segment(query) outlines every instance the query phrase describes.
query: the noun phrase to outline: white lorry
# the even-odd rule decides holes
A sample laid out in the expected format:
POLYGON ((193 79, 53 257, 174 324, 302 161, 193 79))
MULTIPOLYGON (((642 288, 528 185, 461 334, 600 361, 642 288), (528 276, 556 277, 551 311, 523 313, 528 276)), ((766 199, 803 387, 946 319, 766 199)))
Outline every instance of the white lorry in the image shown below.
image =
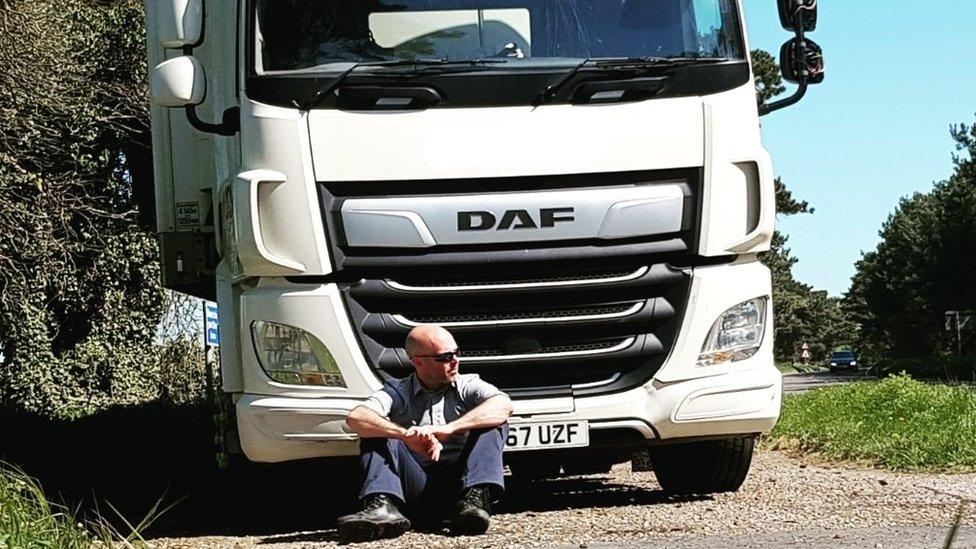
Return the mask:
POLYGON ((147 0, 156 196, 164 282, 168 287, 218 301, 221 315, 221 380, 235 417, 224 437, 254 462, 357 455, 358 439, 344 424, 347 414, 387 380, 410 372, 402 341, 413 325, 436 322, 454 332, 463 357, 461 367, 503 388, 516 402, 506 456, 513 473, 527 477, 600 471, 646 450, 662 486, 673 493, 737 490, 749 468, 755 436, 772 428, 781 410, 781 377, 773 363, 771 277, 757 256, 769 248, 775 217, 773 170, 760 139, 759 114, 794 103, 824 72, 819 48, 803 36, 816 25, 816 0, 778 0, 783 25, 797 34, 781 52, 784 76, 800 85, 794 97, 758 108, 740 0, 207 0, 147 0))

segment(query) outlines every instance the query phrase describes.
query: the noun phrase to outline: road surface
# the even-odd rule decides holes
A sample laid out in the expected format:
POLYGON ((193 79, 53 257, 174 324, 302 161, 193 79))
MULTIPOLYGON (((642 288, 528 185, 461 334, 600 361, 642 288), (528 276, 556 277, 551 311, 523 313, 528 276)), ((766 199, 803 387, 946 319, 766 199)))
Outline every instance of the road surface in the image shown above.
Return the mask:
POLYGON ((788 394, 797 393, 801 393, 812 389, 867 380, 875 380, 876 378, 872 376, 868 376, 865 372, 855 373, 831 373, 826 370, 810 373, 784 374, 783 381, 784 392, 788 394))

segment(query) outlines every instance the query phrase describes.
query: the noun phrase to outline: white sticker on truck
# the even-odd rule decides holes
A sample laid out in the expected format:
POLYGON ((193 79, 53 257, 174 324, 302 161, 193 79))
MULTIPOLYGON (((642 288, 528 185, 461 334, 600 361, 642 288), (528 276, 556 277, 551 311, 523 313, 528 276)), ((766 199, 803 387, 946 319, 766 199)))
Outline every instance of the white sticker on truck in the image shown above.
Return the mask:
POLYGON ((176 225, 178 230, 199 228, 200 224, 200 207, 198 202, 178 202, 176 208, 176 225))

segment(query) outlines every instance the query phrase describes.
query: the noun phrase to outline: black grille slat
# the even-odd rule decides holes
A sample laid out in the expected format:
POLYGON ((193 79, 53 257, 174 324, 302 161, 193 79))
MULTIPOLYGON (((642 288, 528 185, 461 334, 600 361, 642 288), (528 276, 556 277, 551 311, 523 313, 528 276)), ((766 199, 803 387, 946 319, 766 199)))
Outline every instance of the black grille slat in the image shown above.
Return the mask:
POLYGON ((618 341, 610 341, 612 342, 589 343, 571 344, 567 344, 549 347, 545 347, 539 350, 539 354, 550 354, 574 352, 580 352, 602 350, 607 350, 618 346, 624 342, 618 341))
MULTIPOLYGON (((573 389, 574 386, 604 382, 608 380, 618 380, 629 377, 645 381, 653 374, 655 366, 664 356, 664 345, 652 336, 641 336, 629 347, 621 351, 605 355, 583 355, 571 357, 536 358, 525 360, 484 363, 465 363, 462 357, 462 371, 475 372, 513 395, 552 396, 565 393, 585 394, 590 391, 599 392, 615 389, 612 385, 585 390, 573 389), (552 376, 552 370, 564 372, 563 376, 552 376), (566 370, 572 370, 571 378, 565 375, 566 370), (641 372, 640 366, 645 366, 648 371, 641 372)), ((385 372, 394 377, 401 377, 411 374, 412 368, 401 349, 385 351, 379 363, 385 372)), ((608 341, 602 345, 612 346, 608 341)))
MULTIPOLYGON (((391 285, 387 280, 365 279, 350 287, 350 293, 357 301, 402 310, 415 310, 411 303, 421 303, 423 307, 436 310, 450 309, 463 299, 466 308, 497 307, 509 301, 515 307, 525 307, 534 301, 551 304, 555 295, 562 305, 581 305, 612 302, 633 301, 659 296, 671 285, 684 283, 685 274, 662 264, 653 266, 637 279, 594 285, 586 284, 575 286, 512 288, 487 287, 476 291, 466 291, 447 289, 435 291, 417 291, 403 290, 391 285)), ((569 270, 573 267, 563 265, 561 270, 569 270)), ((466 285, 470 279, 464 278, 466 285)))
POLYGON ((368 271, 381 271, 395 267, 413 269, 437 268, 444 269, 471 261, 474 255, 482 263, 517 265, 521 262, 538 265, 551 261, 564 261, 578 259, 587 259, 605 262, 624 260, 635 257, 660 256, 671 255, 678 257, 686 255, 691 246, 686 235, 640 242, 625 241, 615 245, 594 241, 567 241, 560 243, 535 242, 523 243, 519 246, 486 246, 482 249, 473 247, 469 250, 462 250, 457 247, 436 248, 431 251, 409 251, 402 249, 357 249, 357 254, 344 255, 341 264, 344 268, 368 271))
MULTIPOLYGON (((530 351, 531 353, 540 355, 573 352, 597 351, 610 349, 622 344, 625 340, 617 340, 613 341, 606 341, 587 343, 567 343, 559 345, 553 345, 542 347, 537 350, 530 351)), ((514 354, 501 349, 466 349, 463 352, 463 357, 479 358, 502 357, 509 354, 514 354)))
MULTIPOLYGON (((585 319, 564 319, 554 318, 537 320, 531 319, 516 323, 495 323, 472 325, 450 326, 451 331, 460 344, 467 348, 480 347, 491 341, 503 341, 520 338, 528 329, 537 337, 547 340, 559 337, 569 330, 573 332, 585 332, 588 339, 621 337, 656 329, 676 316, 675 308, 663 297, 644 301, 642 308, 635 313, 613 318, 585 319)), ((387 347, 397 347, 401 345, 412 326, 400 323, 390 315, 368 313, 360 324, 365 335, 387 347)))
POLYGON ((409 320, 420 323, 433 323, 442 324, 460 322, 483 322, 513 320, 540 319, 557 319, 571 317, 576 317, 621 314, 634 308, 635 302, 617 305, 585 307, 566 309, 535 311, 516 311, 492 313, 472 314, 457 313, 453 314, 431 314, 405 315, 409 320))
POLYGON ((623 278, 635 273, 637 271, 621 270, 613 270, 588 273, 584 272, 554 276, 538 277, 526 277, 518 278, 511 275, 501 274, 495 277, 480 277, 470 280, 440 280, 427 278, 423 279, 413 279, 402 277, 396 281, 406 286, 413 286, 425 288, 453 288, 465 286, 497 286, 523 284, 548 284, 566 282, 584 282, 594 280, 623 278))

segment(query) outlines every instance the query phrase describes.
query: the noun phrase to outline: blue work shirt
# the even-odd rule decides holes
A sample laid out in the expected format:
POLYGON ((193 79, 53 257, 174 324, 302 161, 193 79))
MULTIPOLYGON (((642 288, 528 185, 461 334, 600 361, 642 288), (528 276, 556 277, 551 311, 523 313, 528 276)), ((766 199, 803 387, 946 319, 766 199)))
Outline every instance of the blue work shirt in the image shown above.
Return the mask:
MULTIPOLYGON (((446 425, 461 417, 488 399, 504 393, 493 385, 480 379, 478 374, 459 374, 451 385, 439 392, 432 392, 425 389, 415 374, 387 383, 384 387, 369 397, 362 405, 406 429, 415 426, 435 426, 446 425)), ((456 459, 466 440, 468 433, 462 433, 442 442, 441 461, 452 461, 456 459)), ((429 464, 430 460, 425 456, 414 454, 420 464, 429 464)))

